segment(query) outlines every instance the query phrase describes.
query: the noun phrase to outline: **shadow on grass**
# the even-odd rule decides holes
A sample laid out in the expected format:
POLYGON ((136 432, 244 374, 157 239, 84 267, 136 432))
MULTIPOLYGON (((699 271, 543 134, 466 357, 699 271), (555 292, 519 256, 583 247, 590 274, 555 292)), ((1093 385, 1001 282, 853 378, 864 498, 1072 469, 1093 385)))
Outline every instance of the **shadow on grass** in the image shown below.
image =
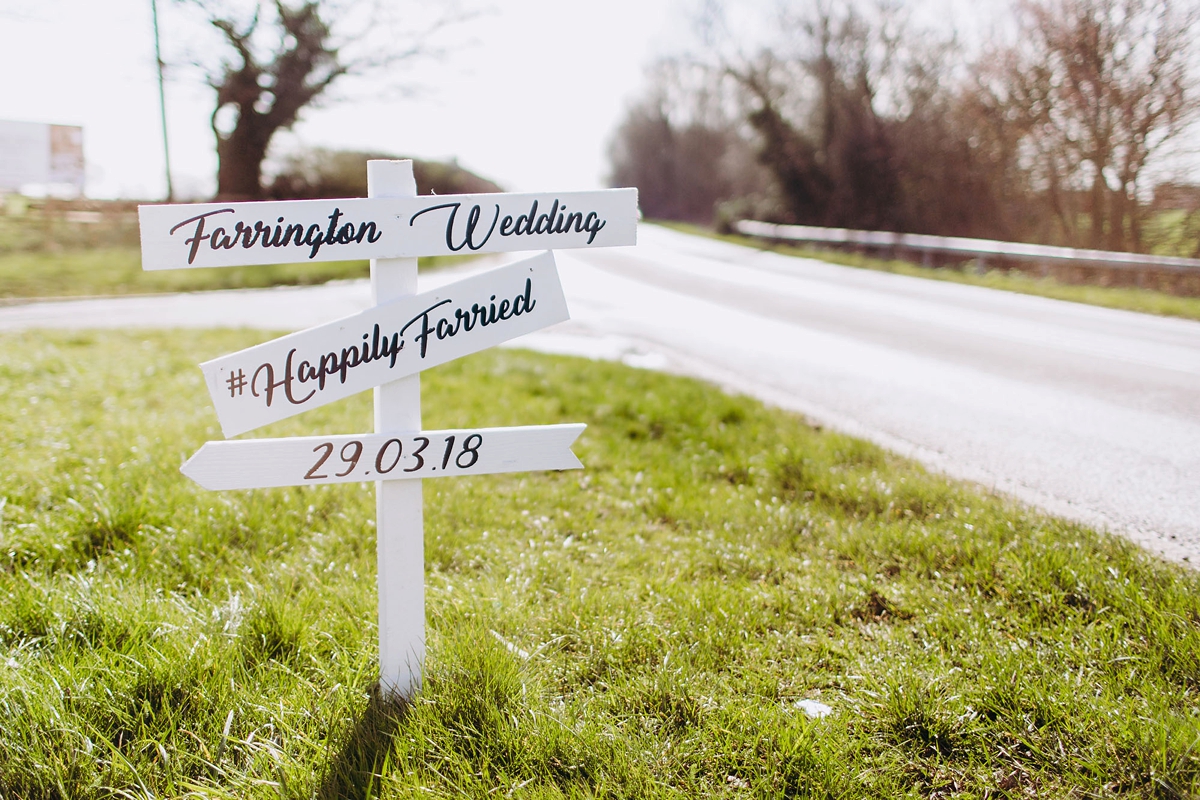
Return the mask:
POLYGON ((367 706, 351 727, 339 750, 331 759, 315 795, 322 800, 341 800, 345 798, 373 798, 380 793, 382 777, 390 766, 393 736, 410 710, 410 703, 402 697, 385 697, 375 685, 367 706))

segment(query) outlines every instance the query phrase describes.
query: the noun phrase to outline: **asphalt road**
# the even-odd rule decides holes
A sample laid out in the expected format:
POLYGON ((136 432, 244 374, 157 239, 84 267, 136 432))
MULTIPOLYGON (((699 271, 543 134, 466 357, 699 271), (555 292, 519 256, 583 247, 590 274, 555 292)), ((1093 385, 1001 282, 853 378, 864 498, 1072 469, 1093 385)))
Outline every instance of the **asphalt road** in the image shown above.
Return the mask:
MULTIPOLYGON (((556 253, 573 320, 516 341, 517 346, 598 357, 699 376, 876 442, 949 474, 1011 494, 1049 511, 1125 535, 1170 558, 1200 563, 1200 323, 1116 311, 972 287, 859 270, 771 254, 642 225, 638 247, 556 253)), ((248 326, 279 330, 298 329, 354 312, 370 304, 365 282, 309 287, 32 304, 0 309, 0 331, 33 327, 248 326)), ((422 289, 486 267, 486 261, 422 278, 422 289)))

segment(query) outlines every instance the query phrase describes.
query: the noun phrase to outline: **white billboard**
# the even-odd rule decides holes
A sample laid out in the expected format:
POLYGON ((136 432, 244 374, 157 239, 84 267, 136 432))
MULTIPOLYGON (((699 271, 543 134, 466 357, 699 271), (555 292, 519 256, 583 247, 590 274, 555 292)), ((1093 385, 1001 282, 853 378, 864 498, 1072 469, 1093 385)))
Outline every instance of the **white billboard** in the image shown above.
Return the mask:
POLYGON ((69 185, 82 192, 84 183, 83 131, 81 127, 0 120, 0 191, 16 191, 31 185, 46 187, 69 185))

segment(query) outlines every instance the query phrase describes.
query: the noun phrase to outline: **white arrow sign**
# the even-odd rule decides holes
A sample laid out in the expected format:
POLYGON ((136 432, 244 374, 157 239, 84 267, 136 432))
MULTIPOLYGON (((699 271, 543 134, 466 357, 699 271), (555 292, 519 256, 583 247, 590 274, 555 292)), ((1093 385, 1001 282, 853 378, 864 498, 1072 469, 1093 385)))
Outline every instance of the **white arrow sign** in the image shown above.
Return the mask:
POLYGON ((569 448, 586 427, 581 424, 425 431, 409 433, 345 435, 207 442, 180 470, 208 490, 246 489, 300 485, 459 476, 523 471, 576 469, 583 466, 569 448))
POLYGON ((374 309, 201 364, 225 436, 230 437, 375 386, 375 434, 207 442, 181 469, 208 490, 238 489, 376 480, 380 689, 410 697, 419 690, 424 657, 423 510, 420 480, 410 479, 503 472, 581 468, 570 448, 584 424, 412 432, 420 428, 420 371, 570 318, 551 252, 417 296, 417 256, 626 245, 636 244, 637 190, 568 193, 417 196, 411 161, 368 161, 368 199, 139 206, 143 270, 370 259, 374 309))
POLYGON ((139 207, 143 270, 151 270, 441 255, 476 252, 502 252, 632 245, 636 243, 637 189, 614 189, 602 191, 516 194, 511 193, 266 202, 147 205, 139 207))
POLYGON ((203 363, 201 367, 226 438, 418 372, 570 318, 552 254, 548 252, 422 294, 408 296, 322 326, 318 326, 203 363))

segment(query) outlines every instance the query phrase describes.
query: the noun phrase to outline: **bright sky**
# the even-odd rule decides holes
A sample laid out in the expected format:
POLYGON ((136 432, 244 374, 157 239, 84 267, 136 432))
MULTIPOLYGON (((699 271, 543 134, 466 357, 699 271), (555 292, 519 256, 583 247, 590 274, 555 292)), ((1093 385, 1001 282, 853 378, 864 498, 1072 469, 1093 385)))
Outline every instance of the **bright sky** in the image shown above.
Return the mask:
MULTIPOLYGON (((608 141, 628 105, 642 93, 645 68, 661 55, 676 53, 695 41, 692 14, 709 0, 465 0, 481 6, 492 2, 491 12, 454 30, 447 59, 427 62, 389 82, 424 87, 420 95, 407 97, 386 91, 387 75, 333 92, 344 99, 307 110, 292 131, 276 137, 276 152, 314 146, 378 151, 436 159, 458 158, 460 163, 510 190, 587 189, 605 186, 608 141)), ((95 197, 157 198, 166 195, 150 0, 0 0, 0 120, 83 125, 88 195, 95 197)), ((164 58, 177 64, 168 71, 167 102, 172 166, 177 196, 205 198, 215 189, 215 144, 209 121, 214 97, 197 70, 184 67, 189 49, 203 48, 207 29, 179 0, 158 0, 164 58)), ((914 6, 921 16, 962 21, 1006 0, 926 0, 914 6)), ((728 0, 730 9, 769 11, 779 0, 728 0)), ((381 0, 394 9, 398 0, 381 0)))
MULTIPOLYGON (((340 102, 306 112, 297 127, 275 144, 291 147, 303 145, 375 150, 428 158, 457 157, 463 165, 513 190, 598 188, 605 184, 607 142, 626 106, 641 90, 644 66, 679 43, 678 30, 686 25, 685 0, 606 0, 602 3, 561 0, 504 0, 489 14, 455 32, 458 42, 448 59, 424 64, 411 74, 424 92, 409 99, 381 93, 383 79, 340 102)), ((84 126, 88 196, 154 198, 166 195, 149 0, 41 0, 37 3, 0 1, 0 119, 84 126)), ((177 194, 203 196, 214 190, 216 161, 209 119, 213 95, 194 71, 180 68, 168 74, 167 101, 172 166, 177 194)), ((189 44, 184 12, 174 0, 158 0, 165 58, 182 53, 189 44)))

